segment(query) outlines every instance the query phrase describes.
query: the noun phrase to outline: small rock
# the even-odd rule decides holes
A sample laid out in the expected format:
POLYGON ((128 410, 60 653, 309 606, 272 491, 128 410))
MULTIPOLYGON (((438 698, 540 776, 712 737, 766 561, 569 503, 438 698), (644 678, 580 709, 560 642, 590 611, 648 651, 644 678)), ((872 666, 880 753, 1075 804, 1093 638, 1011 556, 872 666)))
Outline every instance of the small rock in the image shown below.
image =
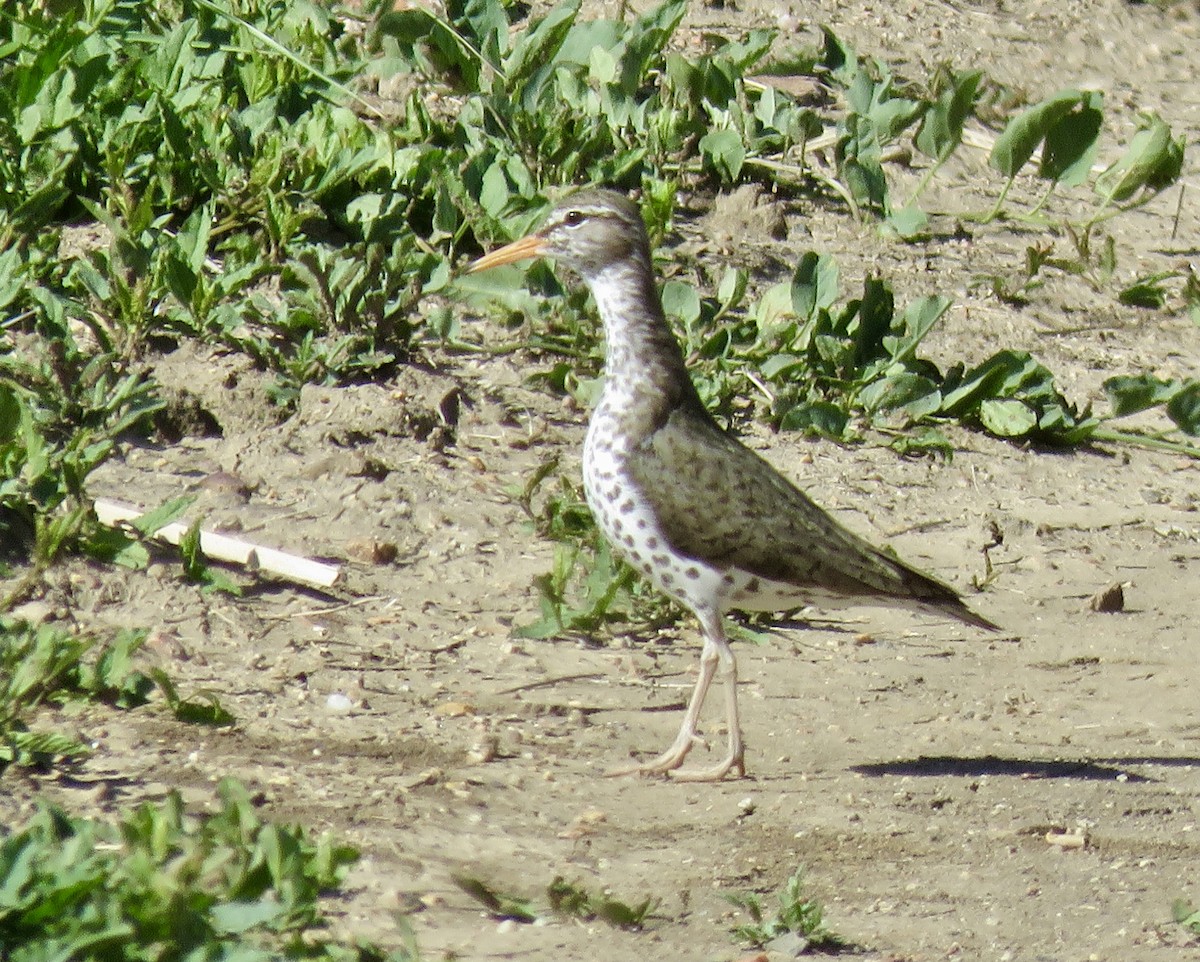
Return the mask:
POLYGON ((207 475, 201 482, 199 486, 202 490, 219 499, 225 499, 231 502, 239 502, 244 503, 249 501, 253 492, 252 486, 242 478, 229 472, 219 471, 207 475))
POLYGON ((468 760, 476 764, 487 764, 497 759, 499 752, 499 738, 494 734, 484 733, 467 752, 468 760))
POLYGON ((1124 611, 1124 594, 1122 584, 1116 582, 1091 597, 1090 606, 1091 611, 1106 613, 1115 613, 1124 611))
POLYGON ((475 707, 465 702, 451 701, 441 703, 434 708, 433 713, 436 717, 449 718, 454 718, 467 716, 475 714, 475 707))
POLYGON ((1088 841, 1086 834, 1081 831, 1070 832, 1066 831, 1061 832, 1052 830, 1045 835, 1045 840, 1048 844, 1053 845, 1065 850, 1085 849, 1088 841))
POLYGON ((786 932, 769 941, 765 947, 770 956, 775 956, 783 958, 799 958, 806 950, 810 941, 797 932, 786 932))
POLYGON ((607 813, 600 809, 592 808, 584 811, 577 815, 566 829, 559 833, 558 837, 564 839, 577 839, 595 834, 600 826, 607 822, 607 813))
POLYGON ((347 558, 354 561, 370 564, 380 565, 393 563, 398 555, 398 549, 395 543, 382 541, 371 538, 357 538, 346 541, 343 546, 347 558))
POLYGON ((11 614, 18 621, 26 622, 32 625, 40 625, 54 620, 56 615, 54 606, 43 600, 35 600, 23 603, 13 608, 11 614))

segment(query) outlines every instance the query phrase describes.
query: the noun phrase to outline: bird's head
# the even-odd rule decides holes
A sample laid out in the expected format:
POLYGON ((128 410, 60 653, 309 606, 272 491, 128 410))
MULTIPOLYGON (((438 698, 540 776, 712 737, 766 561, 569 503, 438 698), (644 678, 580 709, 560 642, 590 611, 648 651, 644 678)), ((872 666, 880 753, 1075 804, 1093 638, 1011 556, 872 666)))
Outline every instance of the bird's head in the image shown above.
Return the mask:
POLYGON ((576 192, 555 205, 541 227, 525 237, 489 253, 468 266, 467 272, 471 273, 529 258, 548 257, 558 260, 588 281, 594 280, 611 266, 642 258, 648 267, 649 247, 645 227, 638 209, 627 197, 613 191, 593 189, 576 192))

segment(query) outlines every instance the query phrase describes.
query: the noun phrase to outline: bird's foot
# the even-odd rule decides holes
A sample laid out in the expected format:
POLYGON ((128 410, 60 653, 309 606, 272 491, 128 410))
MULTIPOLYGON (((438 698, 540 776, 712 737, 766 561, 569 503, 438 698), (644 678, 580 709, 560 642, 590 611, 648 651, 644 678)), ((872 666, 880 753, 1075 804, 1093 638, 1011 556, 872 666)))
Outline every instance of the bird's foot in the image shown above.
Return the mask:
POLYGON ((682 744, 678 742, 662 754, 646 762, 605 772, 605 777, 619 777, 631 775, 667 775, 674 780, 687 782, 718 781, 726 777, 731 771, 736 773, 736 777, 745 777, 746 771, 742 750, 731 752, 721 763, 706 769, 679 771, 686 757, 695 743, 702 740, 694 736, 682 744))
POLYGON ((666 774, 679 768, 694 745, 703 740, 694 734, 681 733, 672 746, 661 754, 645 762, 611 770, 605 773, 605 777, 621 777, 631 775, 659 775, 666 774))
POLYGON ((721 763, 708 769, 680 771, 673 771, 670 776, 672 780, 686 782, 719 781, 725 778, 730 772, 734 772, 736 778, 743 778, 747 775, 743 758, 740 754, 727 756, 721 763))

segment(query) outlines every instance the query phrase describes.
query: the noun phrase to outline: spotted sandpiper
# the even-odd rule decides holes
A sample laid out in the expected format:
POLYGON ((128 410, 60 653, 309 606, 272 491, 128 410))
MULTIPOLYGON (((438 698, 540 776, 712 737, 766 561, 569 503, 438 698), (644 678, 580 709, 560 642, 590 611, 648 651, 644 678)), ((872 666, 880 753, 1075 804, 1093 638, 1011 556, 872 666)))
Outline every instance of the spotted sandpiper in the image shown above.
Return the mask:
POLYGON ((583 468, 586 499, 606 538, 618 552, 660 590, 695 613, 704 638, 699 674, 676 741, 658 757, 608 774, 669 773, 686 780, 719 780, 731 772, 745 776, 744 745, 739 719, 736 662, 722 623, 726 610, 782 611, 816 603, 880 603, 936 611, 978 628, 996 630, 997 626, 970 609, 951 588, 877 548, 839 524, 761 457, 721 428, 707 412, 687 372, 681 350, 664 316, 653 276, 649 242, 638 207, 623 195, 609 190, 587 189, 558 202, 540 229, 473 262, 467 270, 474 272, 532 257, 553 257, 582 277, 594 296, 607 341, 604 386, 585 438, 583 468), (729 748, 722 762, 706 770, 677 772, 698 739, 699 717, 708 689, 718 672, 724 680, 729 748))

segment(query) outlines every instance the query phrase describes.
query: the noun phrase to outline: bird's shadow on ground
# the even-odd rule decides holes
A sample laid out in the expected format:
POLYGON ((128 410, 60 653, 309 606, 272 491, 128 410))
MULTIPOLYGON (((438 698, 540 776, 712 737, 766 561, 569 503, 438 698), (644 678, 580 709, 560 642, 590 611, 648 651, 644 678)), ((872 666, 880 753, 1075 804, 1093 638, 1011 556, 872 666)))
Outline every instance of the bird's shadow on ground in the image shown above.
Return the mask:
POLYGON ((1056 759, 1052 760, 1009 758, 992 755, 976 757, 938 756, 920 756, 916 758, 850 766, 850 770, 869 777, 898 776, 927 777, 965 777, 1002 776, 1031 779, 1067 779, 1140 783, 1158 781, 1154 778, 1130 772, 1130 766, 1146 765, 1172 767, 1200 765, 1200 757, 1143 757, 1084 759, 1056 759))

